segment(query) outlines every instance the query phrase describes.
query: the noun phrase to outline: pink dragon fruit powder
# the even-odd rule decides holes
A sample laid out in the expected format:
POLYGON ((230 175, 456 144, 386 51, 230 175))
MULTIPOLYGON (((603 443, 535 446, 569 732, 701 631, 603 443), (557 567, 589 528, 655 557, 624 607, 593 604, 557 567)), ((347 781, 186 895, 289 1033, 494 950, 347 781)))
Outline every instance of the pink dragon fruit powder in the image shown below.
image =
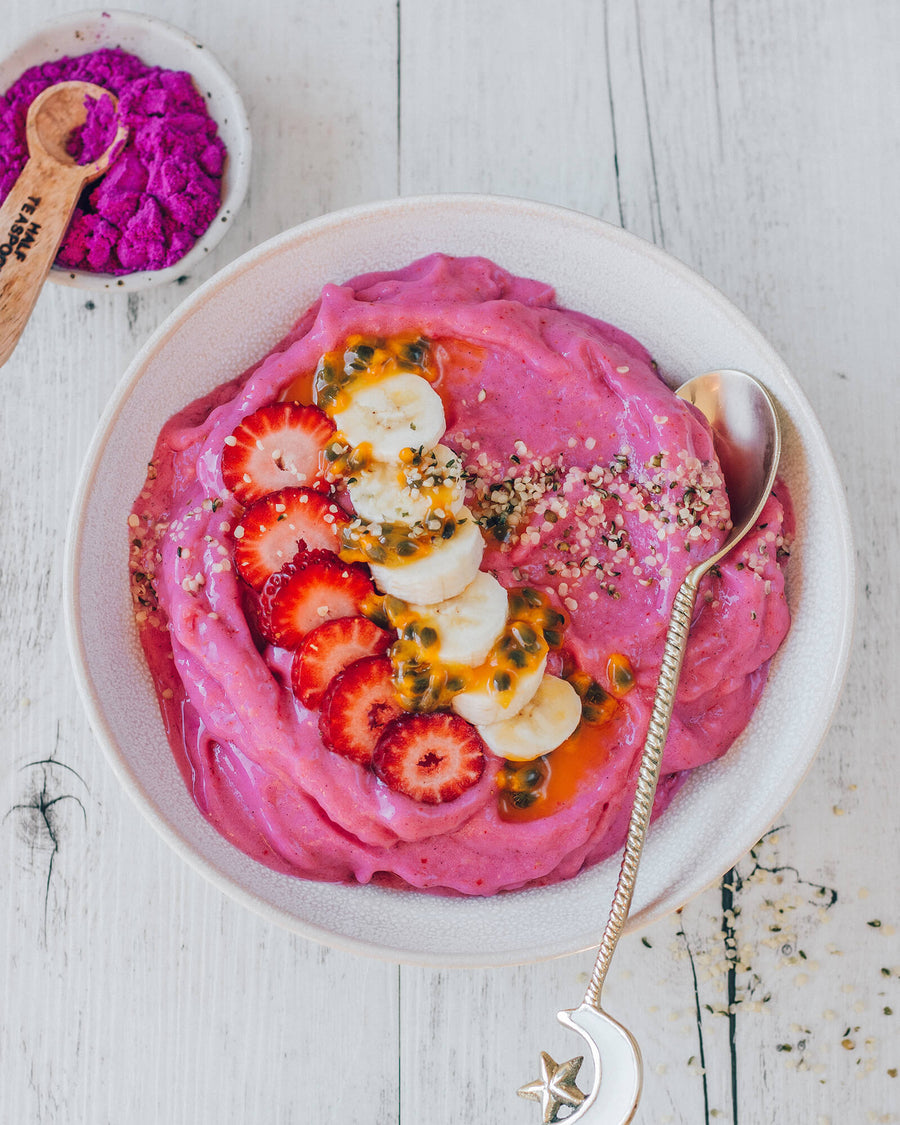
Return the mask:
POLYGON ((97 84, 118 97, 118 119, 111 120, 109 99, 89 102, 87 122, 70 139, 67 150, 80 163, 89 163, 105 152, 120 121, 129 127, 128 139, 103 177, 85 187, 55 261, 64 268, 117 275, 164 268, 176 264, 210 226, 220 206, 226 149, 190 74, 146 65, 136 56, 115 47, 50 62, 28 69, 0 100, 0 202, 5 199, 27 161, 26 120, 29 105, 42 90, 61 81, 80 80, 97 84))

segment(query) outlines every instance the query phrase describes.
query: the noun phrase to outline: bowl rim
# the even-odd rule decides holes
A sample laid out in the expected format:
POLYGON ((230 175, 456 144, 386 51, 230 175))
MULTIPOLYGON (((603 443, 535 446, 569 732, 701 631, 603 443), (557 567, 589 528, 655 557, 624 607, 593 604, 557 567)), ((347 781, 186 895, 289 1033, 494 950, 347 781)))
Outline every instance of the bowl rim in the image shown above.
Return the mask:
MULTIPOLYGON (((574 209, 508 196, 471 193, 446 193, 393 198, 343 209, 303 222, 257 245, 213 275, 170 314, 132 360, 102 414, 86 454, 69 515, 65 549, 63 613, 73 671, 91 725, 114 772, 140 810, 180 856, 227 895, 268 919, 305 937, 334 948, 395 963, 437 967, 500 967, 552 959, 595 948, 595 940, 546 941, 540 946, 511 944, 501 952, 486 954, 467 951, 434 955, 336 933, 317 923, 301 919, 241 885, 197 853, 192 844, 160 814, 148 798, 117 745, 91 680, 79 611, 78 573, 86 503, 99 470, 102 455, 121 411, 140 379, 147 361, 221 288, 297 239, 312 237, 328 228, 389 211, 421 207, 496 207, 530 213, 534 217, 582 224, 587 230, 601 228, 605 236, 635 249, 702 292, 705 299, 719 306, 733 320, 737 316, 744 331, 779 363, 779 374, 796 397, 793 405, 810 438, 817 442, 827 470, 826 482, 834 499, 833 528, 843 565, 840 576, 841 602, 839 635, 831 656, 828 686, 830 705, 822 709, 808 731, 809 754, 788 776, 777 810, 767 810, 766 822, 749 826, 717 860, 718 874, 686 881, 676 895, 669 890, 630 916, 625 931, 634 931, 683 907, 729 870, 754 844, 792 797, 806 776, 831 724, 845 679, 851 649, 856 592, 856 570, 849 510, 837 469, 821 425, 793 376, 761 333, 721 291, 674 256, 635 234, 574 209)), ((597 913, 597 940, 604 920, 602 902, 597 913)))
MULTIPOLYGON (((252 136, 247 112, 238 87, 215 54, 187 32, 163 19, 137 11, 118 9, 86 9, 65 14, 44 23, 16 45, 0 62, 0 95, 34 63, 17 61, 30 56, 31 50, 46 42, 52 52, 52 38, 77 30, 88 22, 100 28, 149 31, 159 39, 202 52, 204 61, 214 75, 220 92, 230 103, 229 116, 233 116, 235 136, 240 140, 236 148, 228 147, 224 180, 225 190, 215 216, 207 229, 184 256, 172 265, 158 270, 142 270, 120 275, 93 272, 52 265, 47 278, 57 284, 89 291, 138 291, 173 282, 190 273, 223 238, 240 210, 248 190, 252 150, 252 136)), ((85 54, 104 45, 100 44, 78 53, 85 54)), ((215 119, 221 136, 221 123, 215 119)))

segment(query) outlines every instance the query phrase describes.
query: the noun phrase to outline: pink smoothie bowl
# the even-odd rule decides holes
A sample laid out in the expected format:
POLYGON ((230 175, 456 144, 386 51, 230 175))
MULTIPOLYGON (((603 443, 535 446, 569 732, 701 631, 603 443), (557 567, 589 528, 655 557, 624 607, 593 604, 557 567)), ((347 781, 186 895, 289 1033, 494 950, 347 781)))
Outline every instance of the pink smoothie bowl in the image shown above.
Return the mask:
POLYGON ((396 269, 430 253, 487 257, 516 274, 554 285, 559 303, 616 325, 646 345, 672 387, 703 371, 733 367, 753 373, 773 393, 784 432, 781 472, 793 499, 798 526, 786 578, 792 628, 772 663, 767 687, 749 725, 723 757, 694 771, 648 834, 629 926, 637 929, 680 907, 728 870, 767 830, 801 782, 825 736, 842 685, 850 644, 855 582, 849 518, 843 488, 821 429, 795 380, 759 332, 711 285, 672 257, 627 232, 582 214, 532 202, 491 196, 449 195, 402 199, 355 208, 310 221, 261 245, 214 276, 173 313, 136 357, 99 423, 73 504, 66 551, 65 614, 75 674, 95 736, 137 807, 183 858, 236 900, 315 941, 393 961, 441 966, 488 966, 529 962, 588 949, 598 943, 618 873, 618 855, 560 884, 478 898, 445 897, 383 887, 313 882, 274 872, 234 848, 205 821, 190 798, 169 747, 135 625, 129 585, 127 520, 163 423, 184 406, 262 358, 311 304, 324 284, 377 270, 396 269))

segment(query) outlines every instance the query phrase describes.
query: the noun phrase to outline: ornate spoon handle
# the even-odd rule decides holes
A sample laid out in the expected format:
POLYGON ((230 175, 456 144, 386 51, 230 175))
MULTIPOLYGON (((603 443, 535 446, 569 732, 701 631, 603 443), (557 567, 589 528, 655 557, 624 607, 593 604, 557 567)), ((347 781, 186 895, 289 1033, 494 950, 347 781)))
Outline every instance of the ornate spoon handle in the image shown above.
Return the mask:
POLYGON ((676 394, 696 407, 710 423, 731 506, 732 530, 717 552, 689 572, 675 595, 665 641, 663 657, 643 751, 622 861, 612 903, 587 991, 579 1008, 558 1013, 559 1023, 581 1035, 590 1050, 594 1071, 591 1089, 585 1094, 574 1083, 583 1055, 558 1065, 544 1052, 541 1057, 541 1079, 520 1088, 519 1095, 541 1102, 544 1125, 560 1120, 558 1111, 567 1107, 566 1125, 590 1121, 592 1125, 629 1125, 637 1109, 642 1085, 642 1063, 638 1044, 627 1030, 600 1008, 601 989, 629 913, 644 841, 651 816, 660 769, 699 585, 705 574, 752 530, 775 483, 781 447, 781 434, 776 410, 770 395, 760 383, 745 372, 723 369, 698 376, 681 385, 676 394))
POLYGON ((557 1013, 560 1022, 586 1040, 592 1059, 595 1079, 586 1095, 574 1083, 583 1055, 558 1066, 548 1054, 542 1053, 542 1077, 519 1090, 519 1095, 541 1101, 544 1125, 558 1121, 562 1107, 572 1109, 564 1125, 588 1119, 595 1125, 628 1125, 636 1112, 642 1085, 642 1062, 639 1048, 631 1033, 600 1008, 600 995, 607 972, 630 910, 643 845, 651 815, 660 767, 674 705, 675 696, 688 639, 699 583, 711 564, 712 560, 692 570, 679 588, 672 607, 659 676, 641 760, 626 842, 610 912, 584 999, 577 1009, 557 1013), (597 1099, 603 1086, 602 1103, 597 1099))
POLYGON ((667 632, 663 657, 647 734, 641 758, 639 774, 623 857, 610 911, 588 987, 583 1002, 599 1010, 601 990, 612 958, 629 913, 644 841, 651 816, 662 756, 672 715, 678 682, 688 639, 699 582, 707 568, 699 566, 689 573, 676 594, 667 632))

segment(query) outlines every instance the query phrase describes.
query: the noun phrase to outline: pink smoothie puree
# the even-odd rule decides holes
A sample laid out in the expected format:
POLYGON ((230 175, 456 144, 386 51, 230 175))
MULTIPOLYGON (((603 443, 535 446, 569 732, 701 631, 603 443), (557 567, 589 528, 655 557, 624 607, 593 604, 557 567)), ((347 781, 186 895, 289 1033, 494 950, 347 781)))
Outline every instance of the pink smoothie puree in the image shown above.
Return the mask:
MULTIPOLYGON (((730 527, 728 502, 706 421, 665 385, 645 347, 615 327, 559 306, 550 285, 513 276, 488 260, 434 254, 403 268, 325 286, 319 299, 265 359, 168 420, 157 440, 148 478, 130 516, 131 570, 137 622, 175 759, 199 810, 233 844, 272 869, 311 879, 367 883, 481 896, 566 879, 608 856, 623 842, 672 602, 686 572, 721 545, 730 527), (527 587, 564 616, 562 643, 551 650, 546 670, 575 683, 586 702, 582 723, 559 748, 530 762, 505 762, 485 747, 481 775, 454 799, 429 805, 387 785, 375 770, 325 746, 316 714, 291 692, 291 652, 260 639, 233 556, 244 508, 223 483, 223 451, 241 421, 269 403, 305 397, 321 357, 343 351, 349 339, 420 341, 447 419, 443 442, 464 462, 467 504, 486 543, 481 566, 509 590, 527 587)), ((783 578, 793 528, 788 497, 779 484, 751 534, 702 583, 663 764, 654 813, 666 807, 690 771, 724 754, 745 727, 764 688, 770 661, 790 627, 783 578)), ((328 496, 353 515, 347 496, 336 486, 328 496)))

